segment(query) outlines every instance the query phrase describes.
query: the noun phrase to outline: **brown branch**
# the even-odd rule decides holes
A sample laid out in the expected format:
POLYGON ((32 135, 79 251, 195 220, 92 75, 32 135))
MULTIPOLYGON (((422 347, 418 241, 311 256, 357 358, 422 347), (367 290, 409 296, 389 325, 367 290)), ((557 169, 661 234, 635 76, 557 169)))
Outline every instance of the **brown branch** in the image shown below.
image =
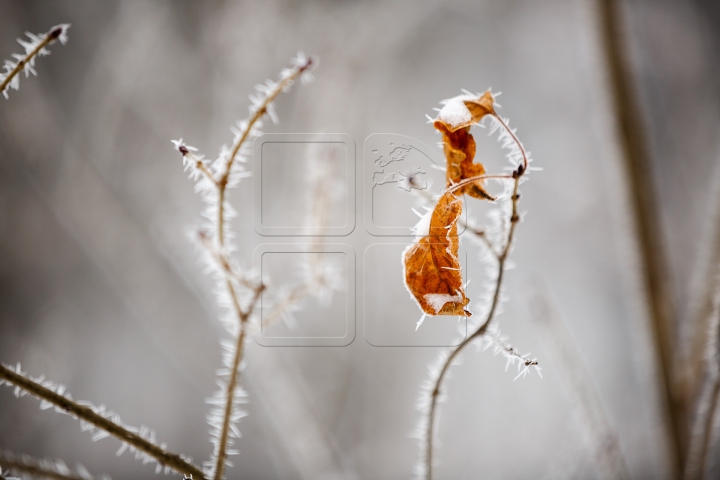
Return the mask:
MULTIPOLYGON (((229 266, 229 261, 224 257, 225 253, 225 199, 229 176, 236 157, 240 149, 250 134, 254 125, 267 113, 268 107, 280 93, 290 86, 302 73, 312 66, 313 57, 309 57, 306 64, 296 67, 293 72, 276 85, 272 92, 267 95, 262 103, 252 114, 245 128, 238 137, 226 162, 224 171, 216 183, 218 190, 218 201, 217 210, 218 214, 216 236, 220 258, 224 260, 221 266, 229 266)), ((216 462, 215 475, 216 480, 222 480, 225 463, 228 438, 233 407, 233 400, 238 380, 238 370, 244 354, 244 344, 248 321, 264 288, 262 283, 256 288, 253 299, 250 304, 247 311, 243 311, 240 307, 236 292, 231 281, 227 279, 226 286, 239 322, 240 326, 231 376, 228 386, 227 397, 216 462)))
POLYGON ((129 445, 155 459, 160 465, 168 467, 178 472, 193 475, 193 478, 201 480, 205 478, 201 470, 186 461, 179 455, 171 453, 152 443, 112 421, 94 412, 91 408, 77 403, 8 368, 0 363, 0 379, 19 388, 36 397, 52 404, 65 412, 106 432, 129 445))
POLYGON ((428 414, 426 438, 426 480, 432 480, 433 441, 435 426, 435 422, 438 399, 440 394, 443 380, 454 360, 463 350, 466 346, 485 333, 495 316, 500 301, 502 284, 504 277, 506 261, 510 252, 515 233, 516 227, 520 219, 518 212, 519 190, 520 180, 527 170, 528 160, 526 153, 518 139, 503 120, 499 116, 495 116, 502 126, 512 137, 523 156, 523 163, 510 175, 484 175, 468 179, 453 186, 450 190, 456 189, 465 184, 485 178, 512 178, 514 183, 511 199, 512 205, 510 219, 510 225, 504 247, 497 257, 498 267, 498 274, 495 285, 491 305, 484 322, 471 334, 456 347, 450 353, 444 362, 436 379, 431 394, 430 408, 428 414))
POLYGON ((226 453, 233 409, 235 392, 239 381, 239 367, 243 357, 245 340, 247 329, 247 323, 254 310, 261 295, 265 287, 262 283, 257 286, 248 308, 244 310, 240 307, 235 290, 230 280, 227 280, 227 287, 231 297, 240 325, 240 329, 237 340, 230 378, 227 388, 226 399, 223 421, 217 455, 215 473, 215 480, 222 480, 227 453, 226 453))
POLYGON ((713 306, 708 327, 706 331, 706 345, 702 350, 704 354, 704 378, 699 392, 694 423, 690 438, 688 452, 684 472, 684 480, 698 480, 704 478, 708 463, 718 402, 720 398, 720 292, 717 285, 719 279, 716 274, 715 284, 716 290, 712 300, 713 306))
POLYGON ((308 57, 307 62, 303 65, 296 67, 292 73, 277 84, 272 92, 268 94, 263 102, 252 114, 248 120, 245 128, 240 134, 232 149, 225 165, 224 171, 217 181, 219 192, 219 202, 217 226, 218 230, 218 243, 221 247, 224 246, 224 206, 225 192, 233 164, 240 149, 249 136, 254 126, 267 112, 269 106, 279 94, 291 85, 300 76, 313 65, 313 57, 308 57))
MULTIPOLYGON (((24 455, 19 458, 6 452, 0 453, 0 472, 6 470, 12 472, 50 479, 59 480, 88 480, 88 477, 78 474, 74 474, 66 467, 67 473, 62 473, 56 463, 49 460, 44 460, 40 461, 32 459, 24 455)), ((6 478, 0 474, 0 480, 6 480, 6 478)))
POLYGON ((634 90, 631 68, 624 40, 620 2, 616 0, 599 0, 599 4, 604 46, 617 124, 617 132, 630 183, 632 205, 640 248, 646 294, 649 303, 654 343, 662 380, 662 393, 666 406, 666 425, 672 469, 676 478, 680 476, 685 457, 687 414, 687 399, 676 377, 674 366, 676 348, 674 330, 674 304, 669 283, 669 270, 662 243, 662 233, 651 172, 651 160, 641 112, 637 95, 634 90))
POLYGON ((53 43, 64 34, 64 33, 68 27, 67 25, 59 25, 54 27, 48 32, 45 35, 41 42, 31 51, 27 53, 23 58, 18 60, 14 67, 8 72, 3 80, 0 84, 0 91, 7 97, 6 89, 10 86, 14 78, 29 65, 32 69, 33 61, 43 49, 53 43))

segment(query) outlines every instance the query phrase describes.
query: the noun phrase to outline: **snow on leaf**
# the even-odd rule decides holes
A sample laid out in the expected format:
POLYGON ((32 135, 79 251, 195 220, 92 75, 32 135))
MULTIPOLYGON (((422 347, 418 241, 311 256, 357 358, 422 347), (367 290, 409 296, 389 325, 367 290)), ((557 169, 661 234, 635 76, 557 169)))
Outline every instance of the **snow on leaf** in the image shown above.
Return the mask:
MULTIPOLYGON (((476 151, 476 143, 470 131, 470 126, 481 121, 484 116, 495 113, 493 105, 494 99, 490 91, 486 91, 483 95, 478 97, 467 95, 463 95, 444 101, 444 106, 434 123, 434 127, 442 133, 444 151, 446 158, 446 180, 448 186, 469 178, 485 174, 485 169, 482 164, 473 162, 476 151), (457 112, 463 108, 467 115, 461 115, 457 112)), ((473 182, 460 188, 456 193, 460 195, 466 194, 479 199, 494 200, 494 197, 485 190, 480 182, 473 182)))

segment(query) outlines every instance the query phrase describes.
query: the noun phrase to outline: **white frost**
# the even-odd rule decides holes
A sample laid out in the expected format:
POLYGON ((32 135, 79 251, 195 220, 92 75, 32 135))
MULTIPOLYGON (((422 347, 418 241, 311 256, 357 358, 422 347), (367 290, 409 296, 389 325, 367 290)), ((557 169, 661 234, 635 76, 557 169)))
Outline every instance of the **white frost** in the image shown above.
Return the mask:
POLYGON ((462 302, 462 295, 458 293, 457 295, 441 294, 428 294, 424 295, 424 298, 437 313, 439 312, 446 303, 453 302, 462 302))
POLYGON ((477 97, 470 95, 464 94, 443 101, 440 103, 444 106, 440 109, 437 119, 442 121, 453 128, 466 124, 472 120, 472 115, 464 102, 470 100, 476 100, 477 97))

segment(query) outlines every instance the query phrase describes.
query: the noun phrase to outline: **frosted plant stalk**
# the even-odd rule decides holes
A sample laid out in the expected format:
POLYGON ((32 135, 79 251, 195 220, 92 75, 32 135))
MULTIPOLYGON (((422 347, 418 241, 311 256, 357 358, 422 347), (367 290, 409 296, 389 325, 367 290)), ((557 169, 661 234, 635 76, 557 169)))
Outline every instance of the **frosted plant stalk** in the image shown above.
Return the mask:
POLYGON ((62 44, 66 43, 68 39, 67 32, 70 26, 69 24, 62 24, 54 27, 48 32, 44 34, 34 34, 27 32, 25 33, 29 40, 17 39, 25 50, 25 54, 12 54, 13 60, 5 60, 4 66, 5 72, 0 74, 0 90, 6 99, 8 98, 8 90, 12 88, 18 91, 19 87, 20 73, 24 71, 27 78, 31 74, 36 75, 34 68, 34 62, 36 57, 49 55, 50 51, 45 48, 59 40, 62 44))
POLYGON ((97 407, 85 402, 74 401, 66 391, 64 386, 47 381, 43 377, 31 378, 22 372, 19 365, 16 367, 0 364, 0 385, 4 383, 15 387, 15 395, 19 397, 25 394, 30 394, 41 400, 40 409, 54 408, 57 412, 67 414, 80 420, 82 429, 93 433, 93 441, 112 435, 123 442, 118 454, 128 448, 136 453, 136 457, 145 461, 156 461, 158 472, 165 468, 192 475, 198 479, 204 479, 202 472, 185 457, 168 452, 163 444, 157 445, 154 438, 156 434, 146 427, 134 428, 123 424, 118 415, 106 410, 104 406, 97 407))
POLYGON ((207 252, 206 259, 217 280, 218 303, 229 311, 221 320, 236 342, 222 342, 224 367, 219 372, 219 391, 207 401, 213 406, 208 417, 211 428, 211 440, 214 445, 212 458, 205 465, 205 473, 210 478, 222 480, 229 456, 238 452, 230 449, 234 439, 241 435, 235 423, 246 414, 240 410, 239 404, 246 394, 240 387, 239 379, 250 320, 256 311, 262 293, 266 288, 262 281, 254 278, 254 272, 244 271, 232 262, 231 254, 235 249, 232 243, 232 233, 228 231, 227 220, 234 212, 227 202, 227 190, 237 185, 241 179, 250 175, 240 164, 244 163, 249 153, 248 143, 261 133, 262 119, 266 114, 276 121, 273 103, 280 93, 288 90, 298 79, 305 81, 312 79, 311 70, 317 63, 317 58, 304 56, 301 51, 292 61, 292 66, 283 70, 277 82, 272 81, 256 86, 256 91, 251 97, 250 116, 236 125, 232 130, 235 135, 231 147, 223 146, 219 156, 214 162, 206 162, 203 156, 196 154, 196 149, 185 144, 182 139, 173 142, 177 150, 181 153, 186 170, 190 170, 190 177, 196 181, 196 189, 207 205, 204 215, 210 221, 201 228, 200 238, 207 252))
MULTIPOLYGON (((418 473, 423 474, 427 480, 432 480, 433 454, 433 445, 438 403, 443 392, 442 388, 445 377, 449 369, 458 356, 467 346, 487 333, 490 326, 497 313, 501 299, 501 291, 509 254, 511 250, 517 225, 521 219, 518 211, 519 193, 519 186, 523 177, 527 173, 529 165, 529 157, 513 130, 508 125, 506 120, 495 114, 490 114, 495 121, 491 132, 500 128, 499 140, 504 148, 509 148, 508 160, 515 166, 511 175, 482 175, 461 181, 449 188, 450 191, 455 191, 470 183, 486 179, 511 180, 512 186, 510 193, 510 210, 506 220, 509 225, 500 251, 493 250, 497 265, 497 270, 489 308, 480 326, 456 347, 441 353, 435 366, 431 368, 431 380, 428 385, 429 397, 427 405, 423 399, 419 407, 426 415, 421 426, 425 431, 420 433, 424 439, 424 461, 418 473)), ((539 366, 530 364, 527 368, 534 367, 539 370, 539 366)))
POLYGON ((104 475, 98 477, 91 475, 83 465, 77 465, 73 472, 62 460, 50 460, 46 459, 38 460, 32 458, 26 455, 18 456, 8 452, 0 452, 0 479, 4 479, 11 480, 15 477, 6 477, 2 475, 7 472, 13 472, 23 478, 44 478, 58 480, 110 480, 110 476, 104 475))

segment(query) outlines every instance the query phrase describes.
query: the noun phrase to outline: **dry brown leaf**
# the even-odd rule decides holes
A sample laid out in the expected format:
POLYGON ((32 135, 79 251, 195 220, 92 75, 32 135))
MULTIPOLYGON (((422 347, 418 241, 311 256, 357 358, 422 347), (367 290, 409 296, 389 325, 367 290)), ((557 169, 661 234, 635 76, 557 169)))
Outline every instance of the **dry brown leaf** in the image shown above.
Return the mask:
MULTIPOLYGON (((482 164, 473 162, 476 151, 476 144, 470 130, 471 125, 478 123, 486 115, 495 113, 493 106, 494 99, 491 93, 487 91, 477 99, 471 99, 459 97, 447 101, 446 106, 440 113, 434 123, 434 127, 442 133, 443 137, 444 152, 446 157, 446 181, 448 187, 463 180, 485 174, 485 170, 482 164), (466 112, 457 112, 464 104, 466 112), (443 115, 443 111, 447 109, 451 112, 447 115, 443 115)), ((479 199, 495 200, 493 196, 484 189, 481 182, 474 182, 460 188, 456 193, 460 195, 466 194, 479 199)))
POLYGON ((431 216, 429 235, 420 239, 417 243, 409 247, 404 253, 405 281, 408 288, 424 312, 430 315, 450 315, 471 316, 470 312, 463 310, 470 300, 466 298, 463 287, 461 267, 458 257, 457 221, 462 212, 462 200, 450 192, 446 192, 440 199, 431 216))
POLYGON ((471 125, 479 122, 485 115, 494 114, 494 97, 488 91, 476 99, 466 95, 446 101, 433 126, 442 133, 446 163, 446 191, 435 206, 431 216, 429 234, 407 249, 404 254, 405 281, 408 289, 425 313, 431 315, 450 315, 471 316, 470 312, 464 308, 469 302, 464 291, 461 267, 458 258, 457 222, 462 212, 462 195, 467 195, 480 199, 495 200, 484 188, 481 181, 471 182, 453 191, 448 188, 464 180, 482 175, 486 172, 482 163, 474 163, 476 144, 470 130, 471 125))

